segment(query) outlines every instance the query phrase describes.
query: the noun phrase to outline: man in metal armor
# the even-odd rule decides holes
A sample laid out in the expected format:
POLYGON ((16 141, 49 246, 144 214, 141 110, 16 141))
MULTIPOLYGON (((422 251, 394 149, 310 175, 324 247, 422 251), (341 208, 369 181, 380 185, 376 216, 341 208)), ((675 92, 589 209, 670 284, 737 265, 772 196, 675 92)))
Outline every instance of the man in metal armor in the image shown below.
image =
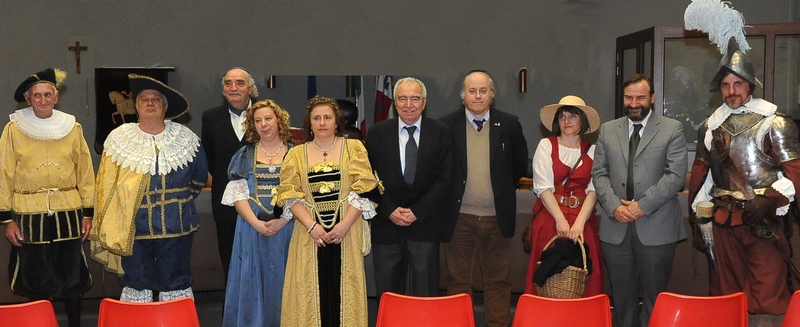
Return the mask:
POLYGON ((763 85, 754 75, 753 66, 733 42, 723 58, 718 72, 710 84, 710 92, 720 92, 724 101, 699 129, 696 156, 692 166, 689 193, 692 213, 700 201, 714 202, 713 223, 714 248, 706 249, 694 223, 694 245, 699 251, 716 251, 718 270, 710 266, 710 295, 721 295, 743 291, 748 297, 748 311, 752 314, 781 315, 785 313, 791 296, 787 284, 788 242, 784 231, 788 221, 789 204, 794 198, 800 179, 800 150, 798 146, 798 129, 794 122, 777 112, 777 106, 765 100, 751 97, 754 89, 763 85))

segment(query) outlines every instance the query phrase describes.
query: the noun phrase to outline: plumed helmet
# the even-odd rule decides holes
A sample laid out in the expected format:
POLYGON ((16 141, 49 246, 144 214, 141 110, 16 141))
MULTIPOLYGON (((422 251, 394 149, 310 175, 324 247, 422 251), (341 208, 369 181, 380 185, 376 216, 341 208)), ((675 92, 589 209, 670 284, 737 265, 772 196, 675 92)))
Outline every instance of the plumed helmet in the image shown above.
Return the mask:
POLYGON ((750 92, 754 91, 755 87, 763 88, 762 84, 755 76, 753 65, 742 51, 740 51, 736 42, 729 42, 727 54, 722 58, 718 72, 712 80, 709 86, 709 91, 712 93, 716 93, 720 91, 720 84, 722 79, 730 73, 731 73, 747 81, 751 85, 750 92))

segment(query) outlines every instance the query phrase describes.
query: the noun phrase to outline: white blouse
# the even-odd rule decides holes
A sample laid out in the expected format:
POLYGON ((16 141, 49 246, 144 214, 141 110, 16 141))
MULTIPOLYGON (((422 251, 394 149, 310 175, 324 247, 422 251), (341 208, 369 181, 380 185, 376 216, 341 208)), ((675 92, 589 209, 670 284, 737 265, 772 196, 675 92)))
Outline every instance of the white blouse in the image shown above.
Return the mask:
MULTIPOLYGON (((555 190, 555 185, 553 173, 552 148, 551 141, 547 138, 542 138, 537 147, 532 161, 533 173, 533 190, 538 198, 545 190, 550 189, 553 193, 555 190)), ((559 159, 562 163, 571 168, 581 156, 581 148, 570 148, 559 144, 559 159)), ((591 145, 588 151, 588 156, 594 160, 595 145, 591 145)), ((586 192, 594 191, 593 181, 591 180, 586 189, 586 192)), ((581 161, 578 167, 583 166, 587 162, 581 161)), ((558 181, 560 184, 562 181, 558 181)))

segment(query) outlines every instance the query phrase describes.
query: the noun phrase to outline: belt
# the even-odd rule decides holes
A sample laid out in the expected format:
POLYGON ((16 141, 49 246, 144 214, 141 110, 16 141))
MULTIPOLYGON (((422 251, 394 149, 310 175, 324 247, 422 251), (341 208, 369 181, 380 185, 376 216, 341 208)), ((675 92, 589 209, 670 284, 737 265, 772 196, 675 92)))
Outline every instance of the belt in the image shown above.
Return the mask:
POLYGON ((565 195, 555 194, 555 198, 557 202, 560 206, 565 206, 571 208, 576 208, 580 206, 584 201, 586 196, 580 196, 568 195, 570 196, 565 195))
POLYGON ((719 197, 714 197, 712 201, 715 206, 725 208, 730 212, 735 213, 743 210, 745 206, 746 201, 737 199, 731 195, 727 195, 719 197))
POLYGON ((52 194, 52 192, 61 191, 68 191, 75 190, 78 188, 75 186, 70 186, 72 187, 58 188, 44 188, 37 190, 14 190, 14 193, 21 194, 28 194, 47 193, 52 194))
MULTIPOLYGON (((710 192, 709 192, 712 197, 717 198, 723 198, 726 196, 732 197, 737 200, 741 200, 746 201, 747 199, 742 191, 728 190, 720 188, 714 186, 710 192)), ((756 195, 763 195, 768 188, 758 188, 753 190, 756 195)))
POLYGON ((44 188, 37 190, 14 190, 15 193, 22 194, 32 194, 45 193, 47 194, 46 199, 46 204, 48 215, 52 216, 56 212, 51 209, 49 200, 51 195, 55 192, 59 192, 76 190, 77 189, 76 185, 71 187, 61 188, 44 188))

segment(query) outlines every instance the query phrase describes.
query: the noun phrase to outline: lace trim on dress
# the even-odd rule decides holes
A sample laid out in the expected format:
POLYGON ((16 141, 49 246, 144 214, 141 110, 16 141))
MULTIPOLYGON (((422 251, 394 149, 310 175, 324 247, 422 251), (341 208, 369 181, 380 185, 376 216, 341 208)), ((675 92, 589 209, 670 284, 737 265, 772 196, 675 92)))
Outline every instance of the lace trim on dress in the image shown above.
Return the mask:
POLYGON ((304 199, 294 198, 290 198, 292 199, 287 199, 284 205, 284 207, 283 218, 287 220, 287 221, 291 221, 295 217, 291 211, 290 208, 296 203, 301 203, 304 205, 308 206, 308 204, 304 199))
POLYGON ((243 200, 248 200, 250 192, 247 180, 243 179, 233 180, 228 183, 224 192, 221 200, 221 204, 229 206, 233 206, 235 202, 243 200))
POLYGON ((373 218, 376 214, 375 208, 373 204, 369 199, 361 197, 353 191, 348 194, 347 200, 349 204, 353 207, 358 209, 362 211, 362 215, 363 219, 369 219, 373 218))
POLYGON ((166 175, 171 172, 187 166, 188 162, 192 162, 200 146, 200 140, 191 130, 184 126, 170 121, 166 121, 166 127, 164 131, 156 135, 152 135, 144 132, 138 127, 138 123, 125 124, 113 130, 107 138, 104 145, 106 154, 116 164, 122 168, 126 168, 138 173, 166 175))
POLYGON ((15 126, 24 134, 36 140, 57 140, 62 138, 73 130, 75 123, 75 116, 54 109, 51 117, 43 119, 36 117, 32 107, 28 107, 16 111, 9 115, 10 121, 14 122, 15 126))

